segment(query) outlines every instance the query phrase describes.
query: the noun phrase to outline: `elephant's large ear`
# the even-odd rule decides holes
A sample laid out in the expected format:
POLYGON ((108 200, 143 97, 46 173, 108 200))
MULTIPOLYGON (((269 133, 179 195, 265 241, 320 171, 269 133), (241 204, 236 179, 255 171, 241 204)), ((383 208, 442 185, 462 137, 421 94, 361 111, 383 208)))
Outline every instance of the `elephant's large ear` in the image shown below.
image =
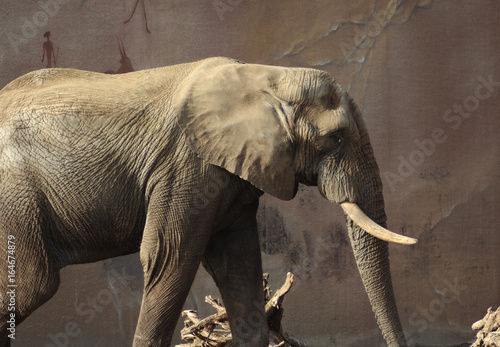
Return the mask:
POLYGON ((294 158, 293 145, 293 109, 287 102, 276 95, 276 85, 285 73, 285 69, 281 68, 249 64, 242 64, 235 61, 226 61, 219 63, 204 63, 188 76, 179 86, 174 97, 174 108, 179 126, 183 131, 189 148, 209 163, 222 167, 248 181, 258 188, 280 199, 288 200, 294 197, 297 187, 293 163, 294 158))

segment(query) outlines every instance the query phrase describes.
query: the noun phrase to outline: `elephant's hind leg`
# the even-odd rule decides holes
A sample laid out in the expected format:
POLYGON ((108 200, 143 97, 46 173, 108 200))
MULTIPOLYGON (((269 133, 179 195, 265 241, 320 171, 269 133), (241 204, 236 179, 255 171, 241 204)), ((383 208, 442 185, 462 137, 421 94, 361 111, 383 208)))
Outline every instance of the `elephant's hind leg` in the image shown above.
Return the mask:
POLYGON ((43 237, 43 233, 48 231, 43 229, 42 209, 33 201, 28 204, 29 199, 20 199, 24 203, 12 204, 0 199, 0 210, 6 213, 0 214, 0 257, 8 262, 8 266, 3 265, 0 270, 0 346, 8 344, 8 337, 12 332, 12 328, 17 326, 31 313, 55 294, 59 285, 59 268, 51 254, 50 250, 43 237), (14 317, 14 323, 12 319, 12 313, 14 317))
POLYGON ((59 285, 60 278, 58 269, 48 264, 46 260, 36 256, 29 260, 24 256, 20 256, 16 258, 16 272, 14 282, 11 283, 9 277, 6 284, 2 281, 0 298, 2 309, 0 321, 0 346, 4 346, 4 340, 13 332, 12 328, 16 329, 18 325, 34 311, 53 296, 56 292, 59 285))

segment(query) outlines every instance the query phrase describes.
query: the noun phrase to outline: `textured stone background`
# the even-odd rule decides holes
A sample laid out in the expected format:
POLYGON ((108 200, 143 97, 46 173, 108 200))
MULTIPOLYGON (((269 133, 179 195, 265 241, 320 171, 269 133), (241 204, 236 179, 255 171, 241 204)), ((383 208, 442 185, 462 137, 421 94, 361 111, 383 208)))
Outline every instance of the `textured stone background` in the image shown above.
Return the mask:
MULTIPOLYGON (((329 71, 355 97, 365 116, 384 181, 389 227, 421 239, 412 247, 392 246, 391 256, 396 297, 405 331, 410 343, 428 346, 448 346, 472 339, 471 323, 483 317, 488 307, 500 305, 500 162, 499 158, 500 102, 500 2, 496 0, 467 0, 405 1, 385 0, 348 1, 154 0, 140 0, 134 14, 135 0, 50 0, 32 1, 0 0, 0 88, 21 74, 46 66, 41 63, 43 32, 50 30, 57 57, 57 66, 99 71, 118 70, 120 65, 117 38, 121 39, 135 70, 191 61, 211 56, 229 56, 249 62, 278 65, 312 67, 329 71), (150 33, 146 32, 144 8, 150 33), (123 23, 133 13, 130 23, 123 23)), ((280 286, 288 270, 296 273, 296 282, 285 302, 285 329, 314 346, 380 346, 382 340, 355 267, 341 212, 318 195, 316 188, 302 187, 297 197, 288 203, 264 196, 259 214, 265 271, 270 272, 273 287, 280 286)), ((123 346, 131 343, 140 304, 142 287, 141 268, 136 255, 63 269, 60 292, 19 327, 14 346, 123 346)), ((202 269, 185 305, 203 314, 213 313, 202 300, 206 294, 217 295, 215 287, 202 269)))

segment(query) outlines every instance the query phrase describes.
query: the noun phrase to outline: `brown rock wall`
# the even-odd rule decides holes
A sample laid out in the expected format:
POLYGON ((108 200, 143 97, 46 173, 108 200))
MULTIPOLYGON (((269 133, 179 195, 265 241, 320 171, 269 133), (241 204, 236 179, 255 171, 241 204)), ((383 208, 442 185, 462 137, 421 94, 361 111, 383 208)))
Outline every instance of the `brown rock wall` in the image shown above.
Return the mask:
MULTIPOLYGON (((43 0, 39 2, 3 1, 0 5, 0 87, 21 74, 46 66, 41 62, 44 31, 50 31, 58 66, 100 71, 120 69, 119 37, 135 70, 190 61, 216 55, 229 56, 250 62, 290 66, 312 67, 329 71, 355 97, 365 116, 384 181, 389 227, 421 239, 415 247, 391 247, 393 275, 401 319, 410 342, 440 347, 473 339, 470 324, 484 316, 486 309, 500 305, 500 145, 500 63, 500 2, 496 0, 396 1, 363 1, 319 0, 313 1, 141 0, 134 13, 135 0, 43 0)), ((264 196, 260 212, 265 272, 271 273, 274 288, 289 270, 295 273, 295 283, 285 302, 284 329, 314 346, 378 346, 382 341, 355 267, 340 209, 320 197, 315 188, 302 187, 294 201, 283 202, 264 196), (305 291, 314 295, 304 299, 305 291)), ((20 326, 14 346, 70 345, 75 346, 124 346, 131 342, 141 299, 141 269, 136 255, 64 269, 58 294, 20 326)), ((185 307, 200 310, 200 316, 208 315, 203 303, 204 295, 219 296, 207 275, 201 270, 185 307)))

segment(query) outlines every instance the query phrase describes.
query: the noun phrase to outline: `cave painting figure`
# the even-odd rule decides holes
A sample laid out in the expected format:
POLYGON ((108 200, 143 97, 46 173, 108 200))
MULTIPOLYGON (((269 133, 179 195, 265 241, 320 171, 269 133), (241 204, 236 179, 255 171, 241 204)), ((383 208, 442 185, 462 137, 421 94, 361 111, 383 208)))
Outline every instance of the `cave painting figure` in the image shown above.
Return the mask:
POLYGON ((136 0, 136 1, 131 14, 129 18, 128 19, 124 21, 124 24, 128 23, 131 19, 135 13, 136 10, 138 6, 139 2, 141 2, 142 6, 145 23, 146 31, 149 35, 151 33, 148 27, 148 23, 147 18, 145 5, 144 0, 136 0))
POLYGON ((47 40, 43 43, 43 49, 42 64, 44 61, 46 56, 47 60, 47 63, 46 68, 50 68, 53 66, 52 63, 52 58, 55 66, 56 64, 56 57, 54 52, 53 43, 50 39, 50 35, 51 35, 50 31, 44 32, 44 36, 47 40))
MULTIPOLYGON (((248 64, 228 58, 212 58, 201 61, 112 76, 71 69, 54 69, 35 71, 16 79, 0 92, 0 259, 8 259, 10 241, 15 244, 16 268, 16 323, 20 322, 56 293, 60 280, 60 270, 67 265, 89 262, 139 252, 144 274, 143 300, 133 342, 134 346, 168 346, 198 268, 201 262, 217 284, 226 307, 235 346, 267 347, 269 331, 265 317, 261 257, 256 216, 260 195, 267 193, 281 200, 290 200, 296 195, 299 183, 316 187, 330 203, 340 204, 347 216, 347 230, 361 278, 383 336, 390 347, 407 345, 397 311, 389 266, 388 241, 413 245, 417 240, 387 231, 381 179, 364 120, 352 97, 327 73, 319 70, 248 64)), ((8 296, 0 296, 0 347, 8 343, 8 296)), ((7 266, 0 266, 0 295, 7 292, 7 266)))
POLYGON ((107 74, 120 74, 129 72, 133 72, 134 70, 132 66, 131 61, 127 55, 122 40, 117 38, 119 51, 121 56, 120 61, 120 65, 119 69, 115 71, 113 70, 108 70, 104 72, 107 74))

